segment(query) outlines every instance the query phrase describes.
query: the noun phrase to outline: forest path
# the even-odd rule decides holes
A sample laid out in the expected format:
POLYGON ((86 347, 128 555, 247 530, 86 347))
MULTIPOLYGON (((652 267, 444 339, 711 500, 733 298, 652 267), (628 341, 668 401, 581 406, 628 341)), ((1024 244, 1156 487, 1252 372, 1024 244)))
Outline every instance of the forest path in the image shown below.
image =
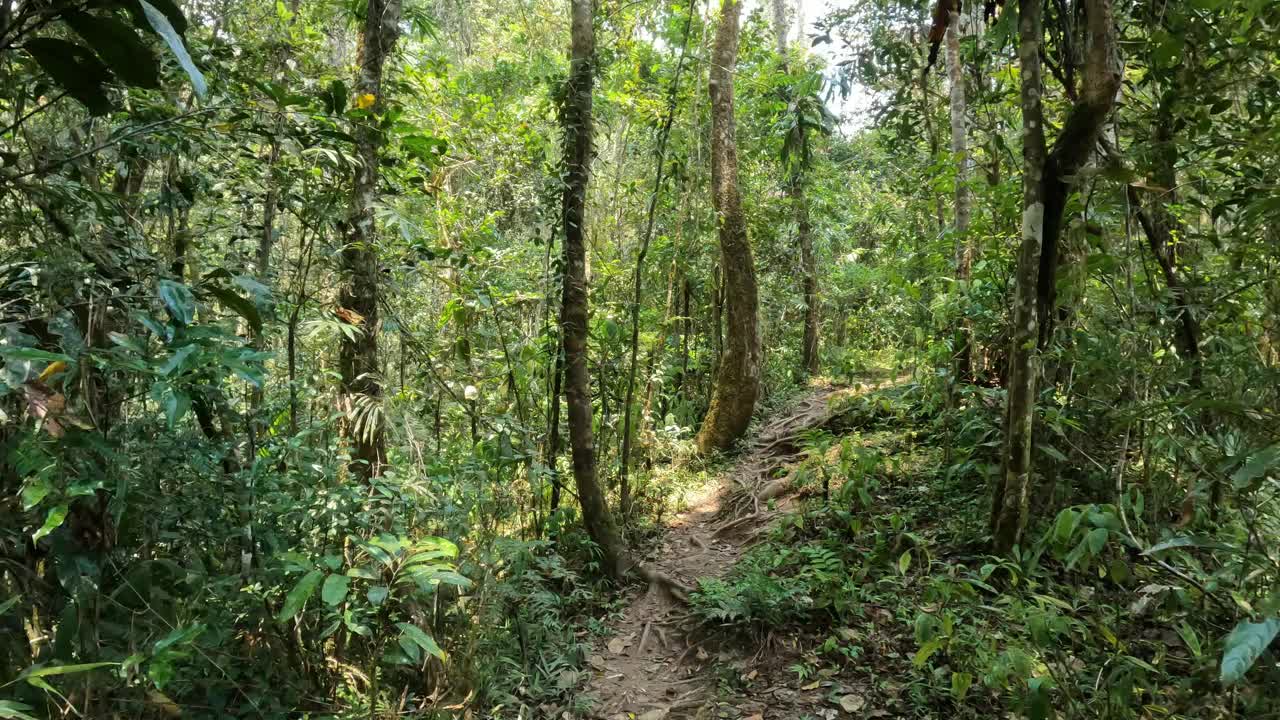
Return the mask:
MULTIPOLYGON (((690 508, 673 520, 660 544, 643 560, 654 570, 693 587, 699 579, 717 578, 727 573, 774 517, 787 508, 785 479, 774 480, 775 471, 800 460, 803 450, 802 434, 825 424, 832 418, 832 401, 841 396, 858 394, 864 390, 826 385, 817 387, 765 424, 749 448, 727 473, 707 485, 690 503, 690 508)), ((716 709, 714 661, 728 659, 701 646, 690 633, 696 629, 686 607, 675 602, 662 591, 653 587, 634 598, 619 620, 611 625, 612 634, 588 656, 592 674, 585 693, 595 701, 588 717, 609 720, 662 720, 725 717, 724 708, 716 709)), ((759 720, 771 716, 765 703, 736 697, 729 717, 759 720)))

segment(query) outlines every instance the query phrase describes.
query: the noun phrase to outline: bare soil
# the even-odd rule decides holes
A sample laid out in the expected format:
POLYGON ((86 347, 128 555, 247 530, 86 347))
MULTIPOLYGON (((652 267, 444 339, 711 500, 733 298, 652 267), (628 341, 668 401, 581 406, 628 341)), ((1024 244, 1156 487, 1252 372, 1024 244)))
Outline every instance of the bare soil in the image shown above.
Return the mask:
MULTIPOLYGON (((832 693, 817 682, 795 689, 766 676, 785 672, 785 656, 799 654, 795 639, 772 637, 756 648, 713 647, 690 618, 686 607, 654 585, 635 597, 588 660, 592 674, 585 691, 594 701, 589 718, 608 720, 672 720, 678 718, 740 718, 752 720, 835 716, 823 696, 832 693), (752 692, 731 689, 735 686, 755 687, 752 692)), ((817 387, 764 426, 740 460, 690 504, 690 508, 673 520, 663 539, 644 561, 655 571, 694 588, 699 580, 724 576, 773 519, 789 507, 788 467, 800 460, 803 432, 825 425, 832 417, 832 400, 858 390, 827 386, 817 387)))

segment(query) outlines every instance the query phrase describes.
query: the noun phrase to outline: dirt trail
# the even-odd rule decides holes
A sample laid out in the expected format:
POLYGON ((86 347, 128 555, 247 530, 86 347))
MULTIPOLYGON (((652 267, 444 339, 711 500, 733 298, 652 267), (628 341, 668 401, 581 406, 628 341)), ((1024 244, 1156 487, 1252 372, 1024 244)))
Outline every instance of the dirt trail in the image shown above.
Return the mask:
MULTIPOLYGON (((692 587, 702 578, 717 578, 730 570, 754 537, 776 513, 764 500, 786 494, 771 477, 776 469, 798 459, 802 432, 823 425, 831 418, 831 401, 838 395, 856 393, 850 388, 819 387, 763 427, 754 443, 730 471, 706 487, 686 511, 672 522, 661 544, 645 561, 655 570, 692 587)), ((715 676, 707 671, 711 655, 686 635, 687 609, 653 588, 635 598, 613 627, 614 633, 590 655, 592 675, 586 691, 596 701, 589 717, 610 720, 669 720, 677 718, 713 717, 707 705, 714 699, 715 676)))

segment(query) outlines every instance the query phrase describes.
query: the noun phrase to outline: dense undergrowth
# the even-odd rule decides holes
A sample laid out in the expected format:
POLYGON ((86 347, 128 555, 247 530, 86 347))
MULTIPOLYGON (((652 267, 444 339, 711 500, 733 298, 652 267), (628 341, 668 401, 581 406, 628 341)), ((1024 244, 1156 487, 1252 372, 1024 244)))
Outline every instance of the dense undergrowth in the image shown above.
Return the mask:
MULTIPOLYGON (((1264 550, 1249 544, 1257 529, 1244 522, 1211 524, 1207 514, 1179 527, 1145 506, 1140 471, 1130 466, 1124 496, 1104 502, 1077 502, 1092 493, 1086 484, 1054 514, 1041 515, 1026 544, 1008 558, 987 555, 990 458, 994 451, 972 440, 992 434, 997 418, 994 407, 975 396, 964 410, 945 412, 925 385, 908 384, 855 400, 839 432, 809 438, 809 456, 795 476, 803 507, 781 517, 727 578, 704 582, 692 600, 709 633, 756 644, 799 631, 803 639, 788 668, 800 682, 833 672, 864 687, 871 706, 896 717, 992 717, 995 708, 1032 718, 1271 717, 1277 710, 1280 668, 1265 660, 1248 670, 1247 682, 1223 687, 1218 676, 1242 671, 1223 655, 1236 622, 1274 601, 1276 577, 1264 550), (823 499, 823 483, 830 483, 829 501, 823 499), (1145 535, 1159 544, 1141 544, 1145 535)), ((1272 525, 1277 519, 1269 513, 1255 522, 1272 525)))

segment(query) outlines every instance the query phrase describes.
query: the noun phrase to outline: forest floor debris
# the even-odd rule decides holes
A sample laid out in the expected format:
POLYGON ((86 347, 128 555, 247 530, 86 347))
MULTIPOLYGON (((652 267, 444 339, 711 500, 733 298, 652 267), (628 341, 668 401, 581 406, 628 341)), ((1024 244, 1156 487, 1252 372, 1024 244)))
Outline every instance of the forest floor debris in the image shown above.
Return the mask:
MULTIPOLYGON (((736 666, 745 668, 756 649, 713 648, 701 642, 697 627, 684 606, 651 589, 638 595, 611 627, 612 633, 588 658, 593 674, 584 692, 595 701, 588 717, 606 720, 673 720, 677 718, 766 718, 801 717, 803 706, 824 704, 821 681, 799 691, 779 686, 728 701, 716 694, 717 671, 736 666)), ((801 436, 830 422, 835 399, 864 391, 861 387, 818 386, 761 428, 750 448, 734 466, 695 497, 687 511, 673 520, 662 540, 646 561, 657 571, 695 587, 701 579, 721 577, 730 570, 756 537, 786 506, 786 489, 776 488, 776 474, 802 458, 801 436)), ((799 650, 778 641, 770 643, 780 656, 799 650)), ((859 696, 852 692, 842 695, 841 706, 852 707, 859 696)), ((822 709, 810 707, 813 717, 824 717, 822 709)), ((745 670, 752 681, 759 671, 745 670)))

